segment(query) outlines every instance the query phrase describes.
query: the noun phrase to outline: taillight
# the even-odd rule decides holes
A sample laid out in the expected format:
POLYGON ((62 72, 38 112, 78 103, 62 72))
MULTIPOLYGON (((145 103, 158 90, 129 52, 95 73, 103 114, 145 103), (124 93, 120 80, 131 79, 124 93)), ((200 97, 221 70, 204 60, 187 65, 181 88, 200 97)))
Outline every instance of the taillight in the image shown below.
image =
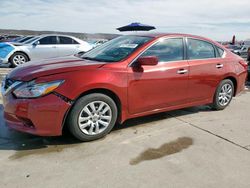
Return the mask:
POLYGON ((242 60, 239 61, 239 62, 244 68, 246 71, 248 68, 248 63, 246 61, 242 60))

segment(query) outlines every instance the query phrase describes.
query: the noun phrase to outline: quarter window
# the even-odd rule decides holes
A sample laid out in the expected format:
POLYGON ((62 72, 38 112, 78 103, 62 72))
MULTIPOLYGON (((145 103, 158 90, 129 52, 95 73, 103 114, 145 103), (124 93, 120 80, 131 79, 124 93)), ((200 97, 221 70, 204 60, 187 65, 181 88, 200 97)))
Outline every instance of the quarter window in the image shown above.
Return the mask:
POLYGON ((219 57, 222 57, 224 53, 224 50, 218 47, 217 48, 219 55, 219 57))
POLYGON ((174 38, 170 39, 165 39, 161 41, 158 42, 145 51, 142 55, 143 56, 154 56, 158 57, 159 62, 165 62, 174 61, 183 60, 183 55, 184 51, 183 46, 183 39, 181 38, 174 38))
POLYGON ((203 41, 195 39, 188 39, 188 55, 189 59, 200 59, 215 58, 216 56, 215 50, 212 44, 208 42, 203 41))
POLYGON ((59 44, 80 44, 77 42, 73 39, 69 37, 59 37, 59 44))
POLYGON ((46 37, 45 37, 39 40, 39 44, 44 45, 46 45, 57 44, 57 40, 56 36, 48 36, 46 37))

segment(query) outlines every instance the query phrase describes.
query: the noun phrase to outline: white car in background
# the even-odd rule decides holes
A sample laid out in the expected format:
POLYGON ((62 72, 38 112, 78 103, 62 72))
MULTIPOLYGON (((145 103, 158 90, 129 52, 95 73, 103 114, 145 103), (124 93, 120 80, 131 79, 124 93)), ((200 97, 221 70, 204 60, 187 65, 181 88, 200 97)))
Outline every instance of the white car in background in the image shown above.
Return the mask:
POLYGON ((10 63, 13 68, 28 61, 38 60, 42 59, 53 58, 63 56, 73 55, 79 53, 84 53, 94 48, 90 44, 84 41, 71 36, 52 34, 48 35, 41 35, 34 37, 27 41, 23 43, 7 43, 0 45, 0 63, 10 63))

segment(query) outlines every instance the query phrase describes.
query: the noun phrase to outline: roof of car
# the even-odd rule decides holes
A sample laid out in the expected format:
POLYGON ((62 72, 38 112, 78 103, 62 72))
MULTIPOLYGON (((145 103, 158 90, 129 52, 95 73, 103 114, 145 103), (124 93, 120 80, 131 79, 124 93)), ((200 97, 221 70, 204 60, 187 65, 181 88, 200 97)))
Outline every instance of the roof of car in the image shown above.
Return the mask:
POLYGON ((210 39, 203 37, 195 35, 180 33, 152 33, 148 32, 150 33, 142 32, 144 33, 137 33, 133 35, 143 36, 156 38, 168 36, 179 37, 192 37, 206 40, 210 40, 210 39))
POLYGON ((60 36, 71 37, 75 37, 73 36, 60 34, 53 33, 55 34, 44 34, 38 35, 39 37, 52 36, 60 36))
POLYGON ((194 38, 207 41, 210 42, 211 42, 222 48, 223 48, 223 46, 217 42, 211 39, 204 37, 190 34, 178 33, 159 33, 144 32, 140 33, 136 33, 131 35, 141 36, 150 37, 156 38, 165 37, 187 37, 194 38))

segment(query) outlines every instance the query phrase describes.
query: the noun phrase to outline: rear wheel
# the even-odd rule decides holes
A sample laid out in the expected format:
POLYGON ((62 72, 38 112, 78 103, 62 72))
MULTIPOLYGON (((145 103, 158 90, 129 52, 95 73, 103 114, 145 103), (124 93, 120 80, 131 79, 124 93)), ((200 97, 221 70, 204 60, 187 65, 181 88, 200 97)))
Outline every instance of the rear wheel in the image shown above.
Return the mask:
POLYGON ((23 54, 25 53, 19 52, 14 53, 10 58, 10 63, 12 68, 13 66, 13 68, 25 63, 29 60, 27 56, 28 55, 23 54))
POLYGON ((74 136, 80 140, 85 141, 89 141, 98 139, 104 136, 110 132, 114 126, 116 122, 117 118, 117 107, 115 103, 109 96, 103 94, 96 93, 90 94, 82 97, 76 102, 69 114, 67 120, 67 124, 70 131, 74 136))
POLYGON ((230 103, 233 97, 234 93, 234 85, 232 81, 228 79, 224 79, 226 80, 221 81, 219 85, 216 90, 216 92, 214 96, 214 100, 212 106, 213 109, 218 110, 222 110, 227 107, 230 103))

